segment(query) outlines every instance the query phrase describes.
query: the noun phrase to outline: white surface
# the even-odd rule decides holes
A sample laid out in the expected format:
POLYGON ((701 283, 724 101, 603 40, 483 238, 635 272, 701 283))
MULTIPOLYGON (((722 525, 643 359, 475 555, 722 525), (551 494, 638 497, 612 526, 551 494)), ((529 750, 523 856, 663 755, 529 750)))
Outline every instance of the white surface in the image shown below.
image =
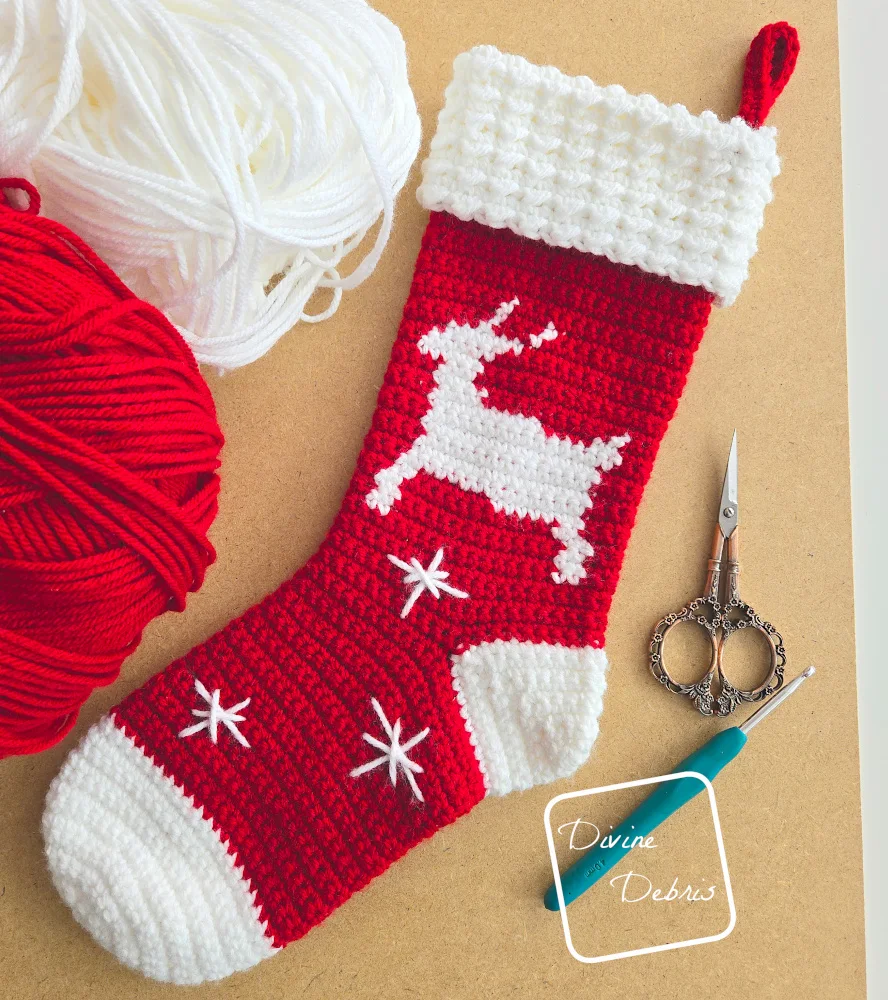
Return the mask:
POLYGON ((872 1000, 888 996, 888 856, 879 843, 888 825, 885 789, 888 758, 888 727, 886 721, 888 678, 884 645, 880 643, 879 624, 885 619, 886 579, 888 572, 888 531, 884 522, 888 492, 885 433, 888 428, 888 329, 885 289, 888 283, 884 230, 888 220, 888 190, 885 168, 888 147, 882 127, 888 102, 888 61, 885 54, 888 35, 888 9, 883 0, 839 0, 844 172, 853 513, 866 896, 868 994, 872 1000))

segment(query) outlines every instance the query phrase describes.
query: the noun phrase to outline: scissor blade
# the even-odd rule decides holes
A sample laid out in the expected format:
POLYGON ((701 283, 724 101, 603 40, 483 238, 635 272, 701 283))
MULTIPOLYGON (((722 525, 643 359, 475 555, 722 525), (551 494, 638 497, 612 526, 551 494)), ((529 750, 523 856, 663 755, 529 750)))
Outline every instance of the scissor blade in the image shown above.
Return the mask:
POLYGON ((731 447, 724 479, 719 516, 719 526, 725 538, 729 537, 736 528, 739 522, 738 493, 738 469, 737 446, 737 434, 735 429, 733 436, 731 447))

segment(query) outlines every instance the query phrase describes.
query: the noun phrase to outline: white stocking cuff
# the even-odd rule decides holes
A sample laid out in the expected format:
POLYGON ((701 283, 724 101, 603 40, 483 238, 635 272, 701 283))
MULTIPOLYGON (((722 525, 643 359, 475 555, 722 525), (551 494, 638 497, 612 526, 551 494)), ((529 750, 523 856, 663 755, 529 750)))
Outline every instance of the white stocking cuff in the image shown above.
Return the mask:
POLYGON ((773 127, 753 128, 738 117, 725 124, 710 110, 695 116, 682 105, 667 106, 650 95, 633 96, 618 86, 599 87, 587 77, 569 77, 553 67, 541 67, 488 45, 458 55, 418 194, 422 206, 561 247, 576 248, 683 283, 707 288, 722 306, 733 302, 745 279, 779 164, 773 127))

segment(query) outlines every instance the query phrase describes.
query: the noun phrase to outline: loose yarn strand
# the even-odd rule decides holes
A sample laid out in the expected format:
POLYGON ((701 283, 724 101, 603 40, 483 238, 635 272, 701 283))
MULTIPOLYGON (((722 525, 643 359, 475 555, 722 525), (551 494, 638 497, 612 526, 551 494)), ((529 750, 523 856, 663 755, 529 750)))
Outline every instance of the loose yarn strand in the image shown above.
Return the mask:
MULTIPOLYGON (((4 157, 28 164, 55 129, 74 107, 74 96, 82 88, 82 74, 77 48, 85 25, 80 0, 57 0, 59 36, 64 39, 57 72, 57 83, 52 104, 46 113, 28 120, 19 114, 17 101, 26 100, 31 103, 29 91, 35 82, 27 78, 28 66, 24 74, 19 71, 28 43, 28 22, 25 5, 29 0, 6 0, 6 17, 2 22, 6 28, 11 15, 14 26, 9 34, 10 44, 0 52, 0 121, 16 121, 11 127, 3 129, 4 157)), ((46 50, 52 49, 52 42, 44 36, 43 44, 46 50)), ((42 85, 48 82, 38 77, 38 83, 42 85)))
POLYGON ((336 312, 342 297, 373 273, 391 234, 395 201, 419 149, 419 120, 407 77, 404 43, 395 25, 360 0, 9 0, 0 4, 0 169, 36 180, 48 214, 80 234, 139 296, 163 310, 201 361, 226 371, 257 359, 299 321, 317 322, 336 312), (330 301, 312 313, 308 304, 316 289, 330 289, 330 301), (344 270, 376 223, 376 235, 360 261, 344 270))

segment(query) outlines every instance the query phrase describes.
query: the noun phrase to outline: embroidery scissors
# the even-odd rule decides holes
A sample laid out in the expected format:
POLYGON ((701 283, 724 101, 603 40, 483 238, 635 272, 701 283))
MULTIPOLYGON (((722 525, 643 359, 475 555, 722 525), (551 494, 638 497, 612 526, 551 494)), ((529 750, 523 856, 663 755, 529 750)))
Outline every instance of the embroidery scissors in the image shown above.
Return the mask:
POLYGON ((668 690, 689 697, 703 715, 723 717, 731 714, 739 704, 760 702, 783 686, 786 657, 782 637, 770 623, 762 619, 739 595, 739 528, 737 435, 735 430, 728 460, 703 596, 692 601, 679 611, 668 615, 657 624, 650 646, 650 667, 653 674, 668 690), (671 676, 666 666, 665 644, 670 631, 681 622, 691 622, 706 630, 711 644, 711 655, 708 672, 692 683, 680 683, 671 676), (766 679, 757 687, 747 690, 736 687, 725 675, 723 659, 725 647, 733 634, 748 627, 757 630, 766 640, 770 661, 766 679), (713 683, 717 681, 717 691, 713 692, 713 683))

